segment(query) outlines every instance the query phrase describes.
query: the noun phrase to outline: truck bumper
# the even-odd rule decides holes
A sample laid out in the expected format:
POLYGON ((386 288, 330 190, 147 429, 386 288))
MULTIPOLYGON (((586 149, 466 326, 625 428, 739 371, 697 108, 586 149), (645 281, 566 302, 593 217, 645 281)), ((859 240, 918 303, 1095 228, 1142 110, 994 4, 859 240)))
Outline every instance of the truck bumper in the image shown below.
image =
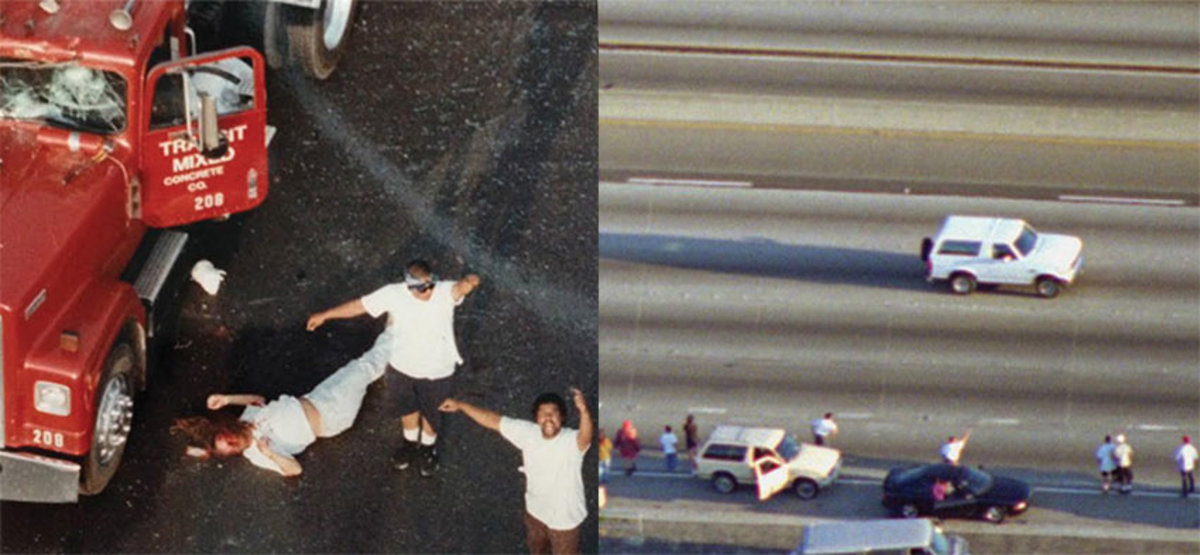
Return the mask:
POLYGON ((10 501, 18 501, 52 503, 72 503, 78 500, 80 472, 80 464, 26 453, 0 451, 0 499, 10 501))

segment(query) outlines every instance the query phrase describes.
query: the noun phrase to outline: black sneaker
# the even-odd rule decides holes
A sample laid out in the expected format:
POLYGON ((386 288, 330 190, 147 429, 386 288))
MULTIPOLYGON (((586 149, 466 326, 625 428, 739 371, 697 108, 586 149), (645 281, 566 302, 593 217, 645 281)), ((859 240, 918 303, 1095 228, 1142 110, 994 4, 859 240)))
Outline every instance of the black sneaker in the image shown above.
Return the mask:
POLYGON ((413 442, 402 438, 401 446, 394 452, 392 459, 394 467, 398 470, 404 470, 408 468, 417 452, 417 442, 413 442))
POLYGON ((419 472, 422 477, 429 477, 433 476, 439 466, 437 449, 436 445, 420 445, 416 455, 419 472))

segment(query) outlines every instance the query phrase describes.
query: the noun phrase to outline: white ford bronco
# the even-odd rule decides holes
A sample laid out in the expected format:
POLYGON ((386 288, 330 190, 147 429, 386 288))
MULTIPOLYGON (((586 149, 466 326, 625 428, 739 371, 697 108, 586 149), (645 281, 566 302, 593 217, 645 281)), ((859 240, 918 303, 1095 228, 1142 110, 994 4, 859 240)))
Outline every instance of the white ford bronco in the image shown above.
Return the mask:
POLYGON ((989 217, 948 216, 936 237, 924 239, 921 250, 928 282, 948 281, 952 292, 962 295, 971 294, 979 284, 992 285, 1010 284, 1034 286, 1041 297, 1052 298, 1075 280, 1083 265, 1082 240, 1073 236, 1038 233, 1023 220, 989 217))
POLYGON ((840 450, 809 444, 799 444, 783 429, 734 426, 718 426, 699 452, 697 476, 710 481, 719 493, 732 493, 739 484, 756 484, 760 500, 765 500, 780 490, 791 488, 799 498, 807 500, 816 497, 820 490, 832 484, 838 475, 842 460, 840 450))

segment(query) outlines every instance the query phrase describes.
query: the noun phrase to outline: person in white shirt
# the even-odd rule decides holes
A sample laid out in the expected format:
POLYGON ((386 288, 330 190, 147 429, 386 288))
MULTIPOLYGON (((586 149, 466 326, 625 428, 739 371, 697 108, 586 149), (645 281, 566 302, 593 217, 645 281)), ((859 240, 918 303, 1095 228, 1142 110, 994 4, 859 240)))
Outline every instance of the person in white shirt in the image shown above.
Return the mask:
POLYGON ((1097 449, 1094 455, 1098 462, 1099 470, 1102 480, 1102 491, 1107 494, 1110 489, 1110 484, 1115 471, 1117 467, 1113 454, 1114 446, 1110 435, 1106 435, 1102 444, 1097 449))
POLYGON ((1181 495, 1186 498, 1189 494, 1195 492, 1195 468, 1197 460, 1200 456, 1195 447, 1191 443, 1189 435, 1183 435, 1181 445, 1175 450, 1174 457, 1181 475, 1182 486, 1181 489, 1181 495))
POLYGON ((811 422, 815 444, 823 446, 827 444, 828 440, 838 433, 838 427, 832 412, 826 413, 822 419, 815 420, 811 422))
POLYGON ((673 432, 672 427, 668 425, 664 427, 664 432, 660 437, 660 442, 665 458, 666 467, 669 472, 674 472, 677 465, 677 448, 678 438, 673 432))
POLYGON ((176 420, 174 428, 188 437, 192 444, 187 447, 187 455, 202 458, 213 456, 226 457, 241 454, 257 466, 288 476, 299 475, 302 469, 295 458, 318 438, 336 436, 353 425, 368 387, 384 374, 392 343, 392 334, 385 332, 378 337, 373 347, 361 356, 343 366, 302 397, 283 395, 268 404, 261 395, 241 394, 212 394, 206 399, 207 408, 214 412, 231 405, 246 407, 239 419, 226 418, 217 414, 176 420))
POLYGON ((469 274, 457 281, 438 281, 427 262, 414 259, 405 266, 404 282, 387 285, 365 296, 310 316, 306 328, 312 332, 328 320, 351 318, 366 314, 372 317, 388 314, 388 329, 396 328, 389 363, 388 386, 400 407, 403 440, 394 457, 395 467, 402 470, 408 468, 415 457, 421 476, 432 477, 438 466, 437 439, 440 426, 439 405, 452 394, 452 378, 457 366, 463 362, 456 345, 454 330, 454 310, 480 283, 479 275, 469 274))
POLYGON ((1112 455, 1117 467, 1115 472, 1115 476, 1120 485, 1119 492, 1123 494, 1130 494, 1132 491, 1133 472, 1132 467, 1133 450, 1131 445, 1127 442, 1124 434, 1118 434, 1115 439, 1116 443, 1113 450, 1112 455))
POLYGON ((949 437, 947 442, 942 445, 940 449, 940 453, 944 462, 948 464, 957 465, 959 461, 971 434, 971 430, 969 428, 961 438, 957 438, 953 436, 949 437))
POLYGON ((592 441, 593 423, 582 391, 572 388, 572 397, 579 414, 579 429, 575 430, 563 427, 566 417, 566 403, 559 394, 543 393, 533 403, 534 422, 510 418, 452 398, 446 399, 439 409, 445 412, 462 412, 478 424, 497 432, 522 451, 523 471, 526 478, 526 514, 527 544, 531 554, 546 553, 563 554, 578 553, 580 524, 586 519, 587 511, 581 471, 583 458, 592 441))

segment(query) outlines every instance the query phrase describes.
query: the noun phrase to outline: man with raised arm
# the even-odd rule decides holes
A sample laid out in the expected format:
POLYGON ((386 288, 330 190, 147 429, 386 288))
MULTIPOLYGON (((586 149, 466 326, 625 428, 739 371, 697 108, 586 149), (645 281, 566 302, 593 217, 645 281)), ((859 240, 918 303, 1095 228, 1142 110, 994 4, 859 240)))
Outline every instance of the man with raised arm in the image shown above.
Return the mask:
POLYGON ((367 314, 375 318, 387 312, 389 329, 395 329, 388 366, 395 372, 388 372, 388 392, 396 397, 400 406, 403 440, 395 455, 395 466, 402 470, 408 468, 415 458, 421 476, 431 477, 438 467, 438 454, 435 443, 441 428, 439 405, 452 394, 452 378, 457 366, 463 362, 456 345, 454 330, 454 309, 481 283, 478 275, 468 274, 458 281, 438 281, 426 261, 414 260, 406 265, 402 282, 387 285, 365 296, 310 316, 306 328, 312 332, 328 320, 352 318, 367 314))
POLYGON ((571 393, 580 418, 578 431, 563 427, 566 417, 566 402, 557 393, 544 393, 536 398, 532 406, 533 422, 509 417, 451 398, 445 400, 439 409, 445 412, 461 412, 484 427, 496 431, 522 451, 524 473, 527 481, 525 522, 527 530, 527 544, 531 553, 575 554, 579 552, 579 529, 587 514, 581 470, 583 458, 592 441, 593 423, 582 391, 572 388, 571 393))

